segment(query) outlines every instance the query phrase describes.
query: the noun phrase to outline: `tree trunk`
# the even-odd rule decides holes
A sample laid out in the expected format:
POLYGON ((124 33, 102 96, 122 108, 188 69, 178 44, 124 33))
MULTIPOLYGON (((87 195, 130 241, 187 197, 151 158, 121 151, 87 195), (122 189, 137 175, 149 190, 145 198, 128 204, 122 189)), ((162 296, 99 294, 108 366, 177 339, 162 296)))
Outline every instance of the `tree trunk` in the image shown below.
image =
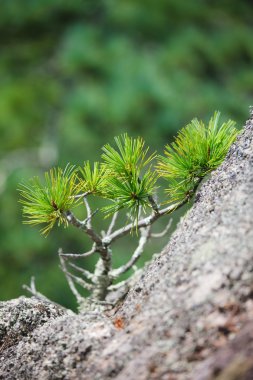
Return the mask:
POLYGON ((225 161, 211 176, 198 193, 193 207, 182 220, 167 246, 145 269, 142 276, 131 290, 122 304, 107 317, 92 314, 80 315, 65 312, 43 301, 24 297, 0 304, 0 379, 40 379, 135 380, 149 379, 184 380, 191 379, 248 380, 253 378, 253 258, 253 113, 237 141, 231 148, 225 161))

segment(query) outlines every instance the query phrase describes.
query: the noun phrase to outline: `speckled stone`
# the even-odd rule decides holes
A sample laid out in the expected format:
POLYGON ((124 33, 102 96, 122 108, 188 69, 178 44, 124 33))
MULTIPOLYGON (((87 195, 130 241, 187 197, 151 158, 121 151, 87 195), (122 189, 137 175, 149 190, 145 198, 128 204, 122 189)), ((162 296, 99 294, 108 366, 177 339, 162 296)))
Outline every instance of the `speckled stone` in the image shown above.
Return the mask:
MULTIPOLYGON (((35 379, 46 380, 61 379, 116 380, 145 380, 149 379, 164 380, 185 380, 194 379, 196 367, 219 348, 235 338, 247 321, 253 318, 252 294, 253 274, 253 120, 251 117, 236 142, 231 148, 225 161, 202 186, 197 195, 193 207, 181 221, 167 246, 146 268, 140 279, 130 291, 122 306, 109 317, 82 315, 60 315, 35 324, 33 328, 17 339, 16 343, 2 350, 0 362, 0 379, 9 380, 35 379)), ((0 339, 6 337, 6 322, 0 323, 0 339)), ((19 324, 16 329, 19 335, 19 324)))

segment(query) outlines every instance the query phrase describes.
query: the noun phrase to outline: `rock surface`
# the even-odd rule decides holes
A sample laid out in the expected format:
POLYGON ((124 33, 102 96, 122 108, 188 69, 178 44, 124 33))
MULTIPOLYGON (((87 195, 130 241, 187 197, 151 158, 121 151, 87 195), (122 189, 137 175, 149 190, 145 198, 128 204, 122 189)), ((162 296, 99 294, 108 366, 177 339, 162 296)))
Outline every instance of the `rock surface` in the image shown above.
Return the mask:
POLYGON ((4 351, 7 348, 15 344, 31 333, 36 328, 41 326, 51 319, 53 319, 65 314, 64 309, 57 308, 54 304, 50 303, 42 302, 35 298, 28 299, 24 297, 20 297, 20 298, 5 302, 0 302, 0 353, 4 351))
MULTIPOLYGON (((0 306, 0 341, 2 345, 0 356, 0 379, 9 380, 35 379, 50 380, 57 379, 118 380, 133 379, 190 380, 225 379, 248 380, 253 367, 252 360, 252 336, 245 331, 253 318, 253 115, 237 141, 231 148, 226 160, 202 187, 198 193, 193 207, 182 220, 167 246, 163 251, 145 270, 141 278, 131 290, 122 305, 109 316, 103 317, 96 315, 69 315, 55 307, 48 314, 44 313, 41 320, 31 317, 27 326, 20 315, 24 312, 18 306, 21 302, 29 304, 30 300, 23 298, 5 303, 0 306), (217 355, 227 349, 236 354, 226 357, 217 369, 217 355), (4 309, 9 316, 13 314, 16 322, 7 326, 2 320, 5 316, 4 309), (9 344, 3 343, 13 330, 17 337, 9 344), (238 375, 235 363, 240 367, 244 366, 245 371, 238 375), (10 314, 11 302, 16 305, 10 314), (241 339, 245 345, 235 343, 241 339), (18 330, 24 326, 24 334, 18 330)), ((28 314, 33 315, 33 307, 39 302, 42 308, 49 306, 42 302, 31 299, 34 304, 28 314)))

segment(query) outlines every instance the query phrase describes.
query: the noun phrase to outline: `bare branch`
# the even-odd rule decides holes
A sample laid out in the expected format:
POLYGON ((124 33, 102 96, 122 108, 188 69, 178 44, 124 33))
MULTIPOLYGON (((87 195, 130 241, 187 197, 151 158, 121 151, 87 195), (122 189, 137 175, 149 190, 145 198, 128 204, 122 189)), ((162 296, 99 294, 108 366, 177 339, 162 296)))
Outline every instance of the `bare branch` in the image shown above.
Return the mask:
POLYGON ((78 266, 70 262, 68 262, 68 265, 72 267, 83 274, 87 279, 92 280, 94 279, 94 275, 90 272, 89 271, 78 266))
MULTIPOLYGON (((81 221, 75 217, 73 213, 69 210, 65 213, 67 219, 69 223, 80 229, 81 229, 86 232, 88 236, 90 236, 91 239, 98 244, 101 244, 102 242, 101 238, 97 235, 93 229, 88 227, 87 224, 87 219, 86 219, 83 221, 81 221)), ((93 214, 94 216, 94 213, 93 214)))
POLYGON ((87 192, 72 196, 71 198, 79 199, 80 198, 85 197, 90 194, 90 191, 87 191, 87 192))
POLYGON ((169 230, 171 226, 173 220, 172 217, 169 221, 169 222, 163 231, 159 233, 151 233, 151 235, 150 236, 154 238, 160 238, 166 235, 166 234, 169 230))
POLYGON ((22 287, 22 288, 26 290, 34 296, 39 299, 50 303, 55 305, 56 306, 62 308, 60 309, 64 309, 69 310, 67 309, 61 305, 51 300, 38 291, 37 290, 35 284, 35 278, 33 275, 31 278, 30 286, 24 284, 22 287))
POLYGON ((92 227, 91 222, 92 214, 91 209, 89 205, 88 201, 86 197, 85 198, 84 196, 83 201, 86 207, 87 213, 86 224, 87 222, 87 226, 90 230, 92 227))
POLYGON ((111 234, 116 222, 118 216, 118 212, 115 212, 113 215, 111 222, 107 231, 107 234, 105 235, 109 235, 111 234))
POLYGON ((72 292, 76 298, 77 302, 80 304, 82 302, 83 298, 76 288, 73 281, 72 280, 71 276, 69 276, 69 275, 66 268, 65 261, 63 257, 61 257, 60 252, 62 250, 59 250, 59 259, 60 257, 61 268, 63 271, 67 280, 69 286, 72 292))
POLYGON ((35 293, 37 293, 36 287, 35 284, 35 278, 33 275, 31 278, 30 286, 31 290, 35 293))
POLYGON ((83 253, 79 254, 69 253, 63 253, 62 250, 59 253, 60 256, 73 258, 75 259, 83 257, 83 258, 86 257, 90 256, 96 252, 96 245, 94 242, 92 249, 90 251, 83 253))
POLYGON ((151 194, 148 198, 149 202, 150 202, 151 206, 155 213, 159 213, 159 207, 157 203, 152 195, 151 194))
POLYGON ((131 277, 127 279, 117 283, 117 284, 110 285, 108 288, 109 291, 114 291, 124 287, 129 287, 131 283, 133 280, 133 278, 131 277))
POLYGON ((92 217, 96 215, 99 211, 99 209, 97 209, 91 213, 90 217, 86 218, 86 222, 87 221, 91 220, 92 217))
MULTIPOLYGON (((165 208, 161 210, 160 209, 158 213, 153 213, 149 216, 138 221, 138 225, 133 227, 135 228, 140 229, 144 227, 147 227, 151 225, 158 219, 162 216, 166 214, 169 214, 178 209, 184 205, 188 202, 188 197, 177 203, 176 204, 170 205, 165 208)), ((132 222, 131 224, 130 222, 129 224, 119 229, 107 236, 103 239, 104 244, 108 245, 110 244, 117 239, 129 233, 133 228, 132 222)))
POLYGON ((26 285, 21 286, 24 287, 22 288, 28 291, 34 296, 40 299, 45 300, 51 302, 48 298, 41 293, 37 291, 35 284, 35 277, 33 276, 31 277, 30 286, 26 285))
POLYGON ((148 227, 140 229, 141 235, 138 246, 135 251, 131 258, 127 263, 116 269, 112 270, 110 274, 111 274, 113 278, 116 278, 127 271, 134 266, 134 265, 141 255, 143 251, 144 247, 147 242, 150 235, 150 226, 148 226, 148 227))
MULTIPOLYGON (((65 265, 63 268, 62 264, 60 267, 66 276, 68 280, 68 277, 71 281, 73 279, 77 284, 88 290, 92 290, 93 289, 93 285, 90 284, 86 282, 86 281, 79 277, 74 275, 67 270, 65 265)), ((73 291, 72 288, 71 290, 73 291)), ((62 260, 64 260, 63 258, 62 260)))

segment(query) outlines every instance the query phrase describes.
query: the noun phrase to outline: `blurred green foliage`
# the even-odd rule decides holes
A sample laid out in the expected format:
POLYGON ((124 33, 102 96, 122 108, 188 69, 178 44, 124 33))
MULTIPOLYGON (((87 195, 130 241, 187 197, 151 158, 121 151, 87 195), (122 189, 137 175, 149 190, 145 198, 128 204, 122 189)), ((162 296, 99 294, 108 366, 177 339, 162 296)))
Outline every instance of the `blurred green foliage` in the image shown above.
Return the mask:
MULTIPOLYGON (((0 299, 6 299, 20 295, 22 283, 27 283, 31 274, 35 274, 41 291, 57 301, 67 305, 73 305, 65 280, 58 267, 57 250, 59 246, 75 252, 88 250, 87 241, 77 231, 58 229, 47 239, 40 236, 39 232, 21 224, 21 209, 16 190, 19 182, 43 171, 56 163, 64 166, 68 162, 79 164, 88 159, 93 160, 99 159, 101 146, 123 132, 133 136, 141 135, 153 149, 161 151, 178 129, 185 125, 195 116, 207 120, 215 109, 219 109, 224 118, 233 118, 241 125, 246 119, 253 92, 253 45, 252 6, 250 1, 224 0, 199 0, 188 2, 181 0, 96 0, 76 0, 71 2, 66 0, 2 0, 0 15, 0 81, 1 85, 0 108, 0 188, 1 194, 0 225, 1 250, 0 255, 0 299)), ((115 261, 121 256, 126 257, 128 253, 119 242, 119 252, 115 261)), ((161 247, 166 240, 151 248, 150 252, 161 247)), ((127 248, 131 248, 133 242, 127 242, 127 248)), ((97 217, 99 225, 105 223, 97 217)))

